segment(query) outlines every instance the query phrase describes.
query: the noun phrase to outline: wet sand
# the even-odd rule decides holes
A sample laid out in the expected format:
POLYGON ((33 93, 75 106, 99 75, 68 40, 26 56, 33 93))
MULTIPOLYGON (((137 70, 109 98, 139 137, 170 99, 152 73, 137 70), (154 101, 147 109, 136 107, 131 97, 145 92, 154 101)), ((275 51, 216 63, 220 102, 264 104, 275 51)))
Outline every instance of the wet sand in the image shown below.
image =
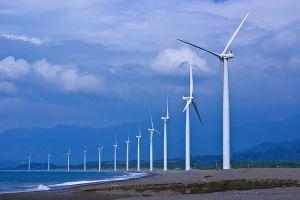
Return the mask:
POLYGON ((221 170, 193 170, 188 172, 182 171, 154 172, 149 176, 144 178, 85 186, 77 187, 56 191, 48 191, 24 193, 0 195, 0 199, 14 200, 16 199, 33 200, 37 199, 42 200, 61 200, 72 199, 76 200, 87 199, 91 200, 102 199, 179 199, 269 199, 300 199, 300 169, 277 169, 247 169, 221 170))

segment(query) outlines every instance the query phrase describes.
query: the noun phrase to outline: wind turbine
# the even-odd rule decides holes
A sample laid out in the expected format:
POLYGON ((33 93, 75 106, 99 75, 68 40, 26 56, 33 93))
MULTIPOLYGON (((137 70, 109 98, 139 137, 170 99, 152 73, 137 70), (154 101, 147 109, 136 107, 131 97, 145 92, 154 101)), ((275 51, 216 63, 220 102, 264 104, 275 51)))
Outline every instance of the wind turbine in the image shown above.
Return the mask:
POLYGON ((230 118, 229 111, 230 113, 229 106, 229 98, 228 67, 228 60, 232 58, 234 58, 234 54, 229 49, 229 48, 245 21, 249 14, 248 12, 247 14, 244 18, 231 37, 226 45, 224 49, 221 53, 217 53, 204 48, 185 41, 178 39, 180 41, 207 52, 215 56, 220 60, 221 64, 223 67, 223 169, 229 169, 231 168, 230 163, 230 118))
POLYGON ((167 103, 166 116, 162 116, 161 119, 163 120, 164 130, 164 171, 167 171, 167 121, 170 119, 169 114, 168 104, 168 100, 167 98, 167 103))
POLYGON ((184 108, 183 112, 186 112, 186 136, 185 140, 186 144, 186 157, 185 162, 186 160, 185 167, 186 165, 186 170, 190 170, 190 120, 189 107, 192 102, 192 104, 194 109, 200 121, 202 126, 203 126, 203 123, 197 106, 195 100, 193 96, 193 78, 192 69, 192 65, 189 65, 190 73, 190 84, 189 93, 190 91, 189 97, 187 97, 183 96, 183 100, 186 100, 187 102, 185 107, 184 108))
POLYGON ((84 157, 84 164, 83 162, 84 166, 84 171, 86 171, 86 161, 87 161, 86 157, 87 155, 86 156, 87 152, 86 146, 83 151, 84 157))
POLYGON ((31 152, 28 157, 28 170, 30 173, 31 169, 31 156, 32 158, 31 154, 31 152))
POLYGON ((69 151, 66 153, 67 157, 67 170, 69 173, 70 169, 70 153, 71 153, 69 148, 69 151))
POLYGON ((52 155, 49 153, 48 154, 48 167, 47 171, 50 171, 50 160, 52 155))
POLYGON ((118 170, 117 169, 117 162, 116 164, 117 160, 117 153, 118 145, 116 140, 114 146, 113 144, 114 152, 114 171, 118 170))
POLYGON ((137 171, 140 171, 140 146, 141 134, 140 123, 139 126, 139 135, 136 136, 137 140, 137 171))
POLYGON ((125 142, 126 144, 126 171, 129 171, 129 143, 130 145, 129 135, 128 138, 125 142))
POLYGON ((98 171, 101 171, 101 160, 102 152, 104 148, 102 144, 101 146, 98 147, 98 163, 99 161, 98 166, 98 171))
POLYGON ((150 134, 150 171, 153 171, 153 134, 156 133, 154 132, 159 133, 154 127, 152 118, 151 111, 150 112, 151 126, 152 127, 148 129, 148 130, 150 134))

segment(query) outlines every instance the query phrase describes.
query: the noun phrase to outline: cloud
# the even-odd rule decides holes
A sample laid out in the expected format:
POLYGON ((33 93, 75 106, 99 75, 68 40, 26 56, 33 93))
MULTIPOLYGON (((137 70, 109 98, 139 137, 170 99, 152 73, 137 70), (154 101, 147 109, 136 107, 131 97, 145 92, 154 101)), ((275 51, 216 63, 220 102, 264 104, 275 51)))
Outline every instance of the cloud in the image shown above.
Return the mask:
POLYGON ((10 94, 14 94, 17 90, 14 84, 9 82, 3 81, 5 82, 0 82, 0 91, 1 93, 10 94))
POLYGON ((113 1, 103 0, 99 1, 89 0, 77 1, 75 5, 72 1, 64 1, 54 0, 47 2, 41 2, 37 0, 18 0, 0 3, 0 7, 6 10, 12 10, 19 14, 6 14, 4 18, 0 18, 0 28, 11 32, 26 33, 29 31, 37 36, 47 34, 48 41, 57 42, 62 42, 68 40, 79 40, 84 42, 99 43, 111 48, 148 51, 161 49, 169 47, 176 47, 175 39, 179 36, 187 38, 191 41, 205 41, 208 39, 214 38, 213 44, 220 42, 224 45, 240 21, 248 11, 252 12, 247 20, 246 26, 252 26, 259 27, 264 30, 272 30, 277 29, 292 23, 300 19, 300 15, 298 7, 299 0, 282 1, 280 4, 269 1, 254 0, 250 3, 246 0, 237 1, 233 0, 217 2, 207 0, 199 1, 187 1, 180 0, 175 3, 170 0, 165 1, 154 4, 146 0, 132 2, 124 1, 113 1))
MULTIPOLYGON (((218 52, 222 51, 228 40, 246 13, 250 10, 250 15, 231 47, 235 55, 234 59, 230 60, 230 86, 234 108, 244 114, 240 118, 246 117, 250 114, 264 118, 268 115, 281 115, 282 112, 274 111, 273 107, 285 109, 288 116, 300 112, 298 107, 289 108, 279 100, 285 96, 294 97, 296 101, 300 102, 299 84, 300 58, 299 28, 300 23, 299 0, 283 1, 277 4, 270 0, 263 1, 231 0, 215 3, 209 0, 197 1, 189 1, 179 0, 175 2, 168 0, 154 3, 149 1, 95 1, 83 0, 79 2, 53 0, 43 2, 36 0, 17 0, 0 3, 2 9, 15 11, 11 13, 0 13, 0 30, 18 35, 25 33, 47 39, 47 45, 36 46, 23 42, 16 42, 8 46, 6 41, 2 40, 4 51, 0 52, 1 59, 11 55, 22 59, 16 60, 12 57, 5 62, 7 66, 3 68, 4 62, 0 62, 0 83, 5 81, 14 85, 18 95, 28 99, 36 94, 42 96, 49 95, 49 90, 54 91, 48 101, 57 104, 58 112, 67 106, 74 107, 78 110, 91 112, 98 117, 99 112, 116 105, 123 105, 114 115, 110 111, 104 118, 108 121, 114 121, 117 116, 124 119, 132 119, 132 111, 138 111, 152 103, 157 109, 157 104, 161 100, 153 100, 168 91, 171 98, 181 102, 179 97, 186 91, 186 76, 179 77, 175 75, 187 74, 186 61, 192 62, 195 66, 195 75, 209 74, 209 69, 218 72, 211 76, 202 76, 195 79, 195 90, 202 88, 222 95, 221 74, 218 70, 218 60, 193 48, 182 50, 182 47, 190 47, 175 41, 179 37, 218 52), (87 101, 95 101, 93 109, 82 107, 87 101), (92 100, 89 94, 103 92, 92 100), (66 99, 64 93, 73 93, 66 99), (73 67, 67 67, 62 63, 67 63, 73 67), (108 81, 104 88, 104 81, 108 81), (107 101, 107 97, 114 101, 107 101), (254 109, 260 113, 253 113, 254 109)), ((219 103, 219 96, 213 97, 201 90, 198 93, 202 101, 215 102, 206 107, 210 114, 219 103)), ((77 120, 81 123, 90 122, 90 113, 77 120)), ((45 99, 35 99, 34 104, 45 106, 45 99)), ((65 116, 72 117, 67 111, 65 116)), ((9 88, 9 84, 4 84, 5 88, 9 88)), ((14 123, 19 120, 10 120, 14 123)))
MULTIPOLYGON (((33 63, 29 64, 26 60, 22 59, 17 60, 11 56, 0 61, 0 78, 5 80, 18 81, 20 80, 29 82, 35 80, 35 82, 39 87, 43 85, 49 86, 62 91, 67 92, 79 92, 98 93, 102 91, 104 82, 102 78, 93 74, 89 73, 85 73, 79 72, 79 70, 75 68, 65 68, 59 65, 54 65, 47 62, 47 60, 43 59, 38 60, 33 63)), ((8 86, 7 84, 3 86, 8 86)))
POLYGON ((0 36, 5 38, 9 40, 20 40, 25 42, 29 42, 30 43, 38 46, 42 45, 42 41, 40 39, 33 37, 22 35, 15 35, 1 34, 0 36))
POLYGON ((197 71, 201 74, 207 74, 212 73, 212 71, 208 66, 206 60, 198 56, 197 53, 188 48, 182 47, 183 48, 176 49, 168 48, 163 50, 159 52, 157 56, 153 61, 151 65, 151 68, 155 71, 162 74, 173 75, 180 75, 185 74, 186 71, 188 71, 188 68, 184 66, 184 64, 189 63, 193 65, 197 71))
POLYGON ((300 55, 298 55, 291 57, 291 58, 289 62, 291 66, 292 69, 294 70, 298 70, 299 72, 300 68, 300 55))
POLYGON ((300 32, 300 29, 295 28, 290 26, 273 32, 265 37, 263 42, 260 45, 264 50, 274 52, 281 52, 281 53, 294 51, 294 50, 298 48, 298 44, 300 44, 300 40, 298 36, 300 32))
POLYGON ((10 56, 0 61, 0 76, 10 79, 17 79, 24 76, 29 73, 29 72, 31 68, 29 64, 23 59, 21 59, 15 60, 15 58, 11 56, 10 56))

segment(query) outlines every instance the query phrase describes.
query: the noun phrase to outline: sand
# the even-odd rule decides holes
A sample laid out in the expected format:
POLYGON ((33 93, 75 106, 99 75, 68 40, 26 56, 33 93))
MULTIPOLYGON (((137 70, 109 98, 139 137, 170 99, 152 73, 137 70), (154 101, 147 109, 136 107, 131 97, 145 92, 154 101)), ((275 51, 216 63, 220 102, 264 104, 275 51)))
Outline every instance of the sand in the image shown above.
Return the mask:
POLYGON ((72 199, 76 200, 87 199, 91 200, 98 199, 189 199, 252 199, 300 199, 300 169, 289 169, 275 168, 273 169, 244 169, 222 170, 193 170, 188 172, 182 171, 155 172, 147 177, 133 180, 121 181, 77 187, 56 191, 49 191, 13 194, 0 195, 0 199, 5 199, 10 200, 14 199, 47 200, 61 200, 72 199))

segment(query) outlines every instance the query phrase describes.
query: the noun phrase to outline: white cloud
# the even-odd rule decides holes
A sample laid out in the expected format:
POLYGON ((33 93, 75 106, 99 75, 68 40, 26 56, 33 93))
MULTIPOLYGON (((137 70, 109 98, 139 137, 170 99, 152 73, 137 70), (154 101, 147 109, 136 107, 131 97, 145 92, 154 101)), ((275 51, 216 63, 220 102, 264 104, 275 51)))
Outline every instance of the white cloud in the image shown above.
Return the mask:
POLYGON ((29 72, 31 68, 29 64, 23 59, 14 60, 16 59, 15 58, 11 56, 10 56, 0 61, 0 75, 10 79, 17 79, 24 76, 29 72))
POLYGON ((14 84, 9 82, 3 81, 4 82, 0 82, 0 92, 2 92, 8 94, 14 94, 17 90, 14 84))
POLYGON ((64 90, 69 91, 80 91, 97 92, 101 91, 103 88, 103 84, 102 79, 100 79, 97 77, 91 74, 86 74, 78 73, 76 70, 72 69, 68 69, 70 70, 65 70, 62 72, 61 79, 64 90))
POLYGON ((38 46, 42 45, 42 41, 40 39, 33 37, 22 35, 15 35, 1 34, 0 36, 5 38, 9 40, 20 40, 22 41, 31 43, 38 46))
MULTIPOLYGON (((125 49, 150 51, 168 47, 173 47, 178 44, 175 40, 179 35, 192 41, 205 41, 205 45, 208 46, 220 41, 224 44, 223 37, 227 40, 247 12, 251 12, 246 24, 250 24, 263 29, 278 29, 288 25, 300 19, 299 4, 299 0, 280 1, 270 0, 260 1, 262 0, 230 0, 217 3, 211 0, 195 1, 188 1, 180 0, 175 2, 170 0, 154 3, 145 0, 130 2, 132 1, 113 1, 103 0, 99 1, 91 0, 82 0, 74 2, 69 0, 65 1, 55 0, 50 1, 26 0, 17 0, 0 3, 0 7, 7 10, 13 10, 19 14, 9 21, 15 29, 20 33, 28 31, 37 35, 43 34, 47 34, 51 41, 78 40, 100 43, 110 47, 125 49), (215 36, 213 41, 206 41, 210 36, 215 36), (25 27, 23 23, 25 16, 28 22, 25 27)), ((0 26, 5 30, 9 29, 4 24, 0 26)), ((237 38, 242 39, 241 37, 245 32, 237 38)))
POLYGON ((151 65, 151 68, 155 71, 159 73, 164 74, 181 75, 185 73, 189 69, 183 64, 187 63, 191 64, 195 67, 195 71, 197 71, 201 74, 206 74, 214 72, 208 67, 206 60, 198 56, 197 53, 188 48, 182 47, 184 48, 174 49, 170 48, 160 51, 157 56, 153 61, 151 65))
POLYGON ((65 68, 59 65, 53 65, 49 63, 44 59, 38 60, 30 65, 26 60, 22 59, 15 60, 15 58, 10 56, 0 61, 0 78, 9 80, 14 81, 23 80, 29 80, 36 79, 40 87, 42 85, 40 81, 44 82, 45 84, 66 92, 87 92, 98 93, 102 91, 104 82, 102 78, 93 74, 89 73, 83 73, 79 72, 76 68, 65 68))
POLYGON ((290 64, 292 69, 295 70, 299 70, 300 68, 300 55, 295 55, 297 56, 293 56, 289 61, 290 64))

